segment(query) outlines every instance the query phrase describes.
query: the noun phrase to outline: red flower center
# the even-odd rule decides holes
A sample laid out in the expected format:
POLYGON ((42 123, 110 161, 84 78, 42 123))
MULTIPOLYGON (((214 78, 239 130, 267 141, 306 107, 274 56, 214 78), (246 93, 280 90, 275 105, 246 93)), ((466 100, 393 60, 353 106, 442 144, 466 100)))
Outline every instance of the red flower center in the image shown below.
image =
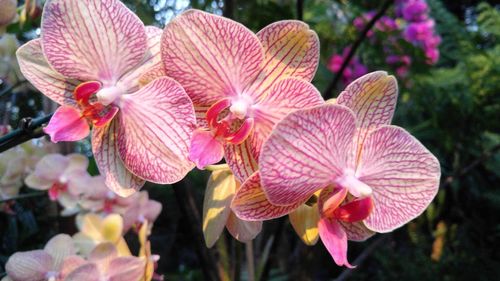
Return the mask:
POLYGON ((96 81, 91 81, 82 83, 75 88, 74 92, 74 96, 82 112, 82 116, 95 126, 100 127, 105 125, 110 122, 119 110, 117 106, 111 104, 106 106, 101 103, 97 102, 95 96, 101 88, 101 83, 96 81))
POLYGON ((215 137, 231 144, 239 144, 243 142, 248 138, 252 131, 254 126, 254 119, 246 116, 246 105, 236 102, 232 102, 231 98, 226 98, 220 100, 211 106, 207 111, 206 117, 209 127, 213 132, 215 137))

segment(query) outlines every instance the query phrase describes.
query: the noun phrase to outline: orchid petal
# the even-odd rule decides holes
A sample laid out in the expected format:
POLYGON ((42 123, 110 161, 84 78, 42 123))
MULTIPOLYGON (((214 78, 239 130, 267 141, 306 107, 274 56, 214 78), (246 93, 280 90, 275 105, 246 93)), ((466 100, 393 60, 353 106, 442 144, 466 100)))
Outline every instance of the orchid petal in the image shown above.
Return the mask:
POLYGON ((94 127, 92 139, 92 150, 98 167, 100 172, 105 178, 105 184, 113 191, 122 196, 129 196, 134 193, 144 185, 145 181, 132 173, 127 169, 120 158, 116 142, 118 131, 119 122, 113 119, 110 123, 103 127, 94 127))
POLYGON ((292 226, 295 231, 300 238, 306 245, 311 246, 316 244, 319 238, 318 225, 320 217, 317 204, 312 205, 314 206, 309 206, 305 204, 302 204, 294 211, 289 214, 289 219, 292 226))
POLYGON ((123 220, 121 216, 117 214, 113 214, 106 216, 102 221, 101 228, 100 230, 104 239, 111 242, 116 243, 121 237, 123 226, 123 220))
POLYGON ((397 80, 392 76, 387 75, 385 71, 377 71, 365 75, 357 79, 347 86, 345 90, 340 94, 336 101, 338 105, 343 105, 351 109, 356 114, 356 125, 358 129, 354 138, 356 152, 351 156, 355 157, 351 163, 358 165, 360 149, 367 136, 370 131, 382 125, 386 125, 390 124, 396 107, 398 92, 397 80))
POLYGON ((194 131, 191 141, 189 153, 189 159, 195 163, 198 169, 204 169, 208 165, 215 164, 221 161, 224 156, 224 146, 213 136, 212 132, 202 129, 198 129, 194 131))
POLYGON ((16 53, 21 71, 26 79, 38 89, 38 90, 58 104, 70 106, 76 106, 76 102, 73 95, 73 91, 80 82, 80 81, 67 78, 52 69, 52 68, 48 63, 43 53, 41 45, 41 39, 35 39, 28 42, 19 48, 16 53))
POLYGON ((44 248, 45 252, 47 252, 53 258, 53 262, 52 271, 59 271, 62 266, 64 259, 69 256, 76 254, 76 250, 72 239, 69 235, 65 234, 58 234, 48 241, 44 248))
POLYGON ((332 186, 328 186, 327 188, 322 189, 319 197, 318 202, 319 211, 322 217, 333 218, 334 213, 337 208, 343 203, 347 195, 348 191, 346 188, 337 188, 332 186))
POLYGON ((25 184, 29 187, 33 189, 42 190, 48 190, 52 186, 53 182, 52 180, 37 176, 35 173, 32 173, 26 177, 25 180, 25 184))
POLYGON ((85 259, 79 256, 73 255, 65 258, 64 258, 60 271, 60 276, 62 280, 70 280, 65 278, 76 269, 86 263, 85 259))
POLYGON ((109 281, 136 281, 141 279, 144 274, 145 268, 145 261, 136 257, 119 257, 112 260, 109 267, 108 274, 109 281))
POLYGON ((53 258, 49 254, 42 250, 36 250, 32 251, 24 252, 19 252, 15 253, 10 257, 5 266, 5 269, 9 277, 15 280, 24 281, 41 280, 45 280, 45 274, 52 269, 53 262, 53 258))
POLYGON ((164 77, 156 80, 134 93, 123 97, 119 119, 120 123, 118 137, 118 147, 121 158, 130 171, 143 179, 157 183, 167 184, 179 181, 192 169, 193 165, 188 159, 190 141, 195 124, 194 110, 191 101, 180 85, 171 78, 164 77))
POLYGON ((355 268, 347 261, 347 237, 346 233, 340 224, 336 220, 332 220, 327 218, 323 218, 319 220, 318 229, 321 240, 328 251, 334 260, 337 265, 341 266, 345 266, 349 268, 355 268))
POLYGON ((54 113, 47 126, 43 128, 43 131, 50 136, 52 142, 56 143, 60 141, 78 141, 83 139, 89 135, 90 129, 89 125, 87 121, 82 115, 79 110, 69 106, 60 106, 54 113))
POLYGON ((243 182, 256 171, 258 170, 258 166, 256 158, 253 154, 253 148, 250 139, 246 139, 243 143, 237 145, 231 144, 226 144, 224 147, 224 157, 231 170, 240 182, 243 182))
POLYGON ((350 149, 355 129, 355 116, 348 108, 336 105, 324 105, 308 109, 296 111, 290 114, 277 124, 268 140, 263 146, 260 158, 260 171, 262 178, 262 187, 270 202, 277 205, 290 205, 306 201, 314 192, 329 185, 334 178, 342 173, 348 159, 346 151, 350 149))
POLYGON ((76 153, 74 153, 67 155, 67 156, 69 160, 69 164, 66 168, 66 172, 79 171, 86 171, 88 167, 89 162, 88 158, 84 155, 76 153))
POLYGON ((278 206, 270 203, 261 187, 261 182, 260 173, 257 171, 245 181, 238 191, 237 191, 231 204, 231 208, 239 218, 249 221, 258 221, 267 220, 280 217, 288 214, 296 209, 305 202, 308 198, 291 205, 285 206, 278 206))
POLYGON ((233 96, 243 92, 246 87, 256 76, 261 66, 264 55, 260 41, 252 32, 242 25, 234 21, 218 16, 197 10, 188 10, 171 21, 165 28, 162 40, 162 58, 168 76, 173 78, 180 82, 196 105, 210 105, 227 96, 233 96))
POLYGON ((145 218, 152 224, 157 218, 160 214, 162 210, 162 205, 161 203, 154 200, 148 200, 148 201, 145 206, 144 215, 145 218))
POLYGON ((405 224, 421 214, 427 207, 438 192, 440 176, 440 168, 439 161, 416 139, 405 130, 395 126, 383 126, 369 134, 362 149, 360 165, 357 174, 359 180, 370 186, 373 190, 372 196, 374 203, 374 208, 370 216, 364 221, 366 226, 370 229, 377 232, 389 232, 405 224))
POLYGON ((118 252, 114 244, 109 242, 105 242, 100 244, 94 248, 91 252, 89 256, 89 261, 95 262, 97 264, 104 268, 108 268, 111 261, 116 258, 118 257, 118 252))
POLYGON ((219 170, 213 171, 208 181, 203 204, 203 223, 202 227, 205 240, 207 247, 212 247, 218 239, 224 228, 231 212, 230 205, 238 184, 234 176, 229 169, 219 170))
POLYGON ((99 271, 97 265, 93 263, 87 263, 78 267, 70 273, 67 275, 65 280, 78 281, 99 281, 101 280, 101 276, 99 271))
POLYGON ((275 124, 281 120, 290 113, 299 109, 303 109, 315 106, 321 105, 325 102, 318 90, 309 82, 295 78, 286 78, 274 84, 270 92, 259 102, 254 111, 255 125, 254 132, 250 138, 252 150, 252 155, 258 160, 263 142, 268 138, 275 124))
POLYGON ((248 242, 252 240, 261 232, 262 228, 262 221, 248 221, 242 220, 235 215, 235 214, 231 212, 227 222, 226 227, 229 232, 234 238, 243 243, 248 242))
POLYGON ((69 159, 64 156, 60 154, 54 154, 48 154, 43 157, 36 165, 34 174, 38 177, 53 181, 58 181, 60 176, 69 164, 69 159))
POLYGON ((337 222, 341 224, 345 231, 347 235, 347 239, 351 241, 356 241, 361 242, 366 240, 375 234, 376 233, 370 230, 364 225, 363 221, 356 222, 354 223, 350 223, 339 221, 337 222))
POLYGON ((163 65, 161 61, 161 38, 163 30, 154 26, 146 26, 145 30, 147 37, 147 51, 145 56, 139 66, 130 71, 118 80, 118 85, 130 92, 135 92, 142 86, 146 85, 159 77, 166 76, 163 65))
POLYGON ((247 91, 248 92, 260 99, 267 95, 277 81, 284 78, 292 77, 302 79, 307 81, 311 81, 317 69, 319 61, 319 40, 317 34, 312 30, 304 22, 291 20, 286 20, 273 23, 267 26, 256 34, 262 43, 264 49, 265 57, 261 70, 255 80, 247 91))
POLYGON ((42 30, 41 34, 43 49, 46 57, 52 67, 64 76, 86 81, 96 80, 111 84, 116 82, 121 76, 141 62, 147 49, 147 39, 144 26, 140 19, 122 3, 117 0, 49 0, 45 5, 41 25, 42 30))

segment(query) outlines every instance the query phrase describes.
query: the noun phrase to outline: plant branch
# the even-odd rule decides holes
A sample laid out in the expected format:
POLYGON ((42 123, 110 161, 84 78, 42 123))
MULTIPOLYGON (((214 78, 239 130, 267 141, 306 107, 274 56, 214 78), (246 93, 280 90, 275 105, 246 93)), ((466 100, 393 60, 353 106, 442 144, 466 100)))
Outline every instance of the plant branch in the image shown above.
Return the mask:
POLYGON ((382 5, 378 12, 375 15, 366 25, 358 36, 356 40, 351 47, 339 70, 329 84, 323 94, 324 98, 328 99, 333 97, 333 92, 338 82, 342 76, 345 70, 363 41, 366 39, 368 33, 375 24, 387 11, 392 4, 393 4, 394 0, 386 0, 382 5))
POLYGON ((21 119, 21 121, 18 129, 12 131, 5 135, 0 138, 0 153, 5 151, 15 146, 25 142, 31 139, 38 138, 44 136, 45 134, 42 130, 42 126, 48 122, 52 116, 51 114, 45 116, 34 119, 29 117, 21 119))
POLYGON ((46 194, 46 192, 31 192, 33 193, 20 194, 16 196, 10 197, 11 198, 0 199, 0 203, 2 203, 10 201, 20 200, 25 199, 38 197, 45 196, 46 194))
POLYGON ((27 82, 26 80, 22 80, 17 82, 13 85, 9 86, 0 92, 0 98, 7 94, 16 88, 22 85, 27 82))
POLYGON ((246 257, 247 263, 248 281, 255 281, 255 268, 254 261, 253 246, 253 242, 251 241, 245 243, 246 257))

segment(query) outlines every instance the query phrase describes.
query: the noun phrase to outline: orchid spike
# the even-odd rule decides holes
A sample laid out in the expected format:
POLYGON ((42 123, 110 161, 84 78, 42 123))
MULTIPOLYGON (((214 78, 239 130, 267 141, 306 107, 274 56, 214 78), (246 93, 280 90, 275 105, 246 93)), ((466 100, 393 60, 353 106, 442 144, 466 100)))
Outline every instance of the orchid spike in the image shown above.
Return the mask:
POLYGON ((309 29, 308 25, 299 21, 282 21, 271 24, 255 34, 242 25, 229 19, 196 10, 189 10, 178 16, 165 27, 161 49, 166 74, 180 82, 193 102, 200 127, 193 135, 189 157, 200 168, 216 163, 224 157, 238 180, 242 182, 256 170, 262 144, 269 135, 275 123, 294 110, 322 104, 322 97, 310 82, 317 69, 319 57, 319 43, 316 33, 309 29))
POLYGON ((22 73, 38 90, 62 106, 58 108, 45 130, 54 142, 80 140, 88 135, 92 126, 92 149, 100 172, 105 176, 108 187, 123 196, 128 196, 143 186, 145 180, 164 184, 179 181, 193 166, 188 159, 189 143, 196 122, 192 103, 180 84, 172 79, 165 77, 161 67, 160 42, 162 31, 155 27, 145 27, 138 17, 118 0, 47 0, 44 8, 41 25, 41 38, 30 41, 18 50, 17 55, 22 73))
POLYGON ((248 221, 242 220, 234 215, 230 207, 231 202, 235 193, 239 189, 240 184, 229 168, 225 168, 214 170, 211 175, 208 181, 203 204, 203 230, 206 246, 211 248, 216 242, 223 231, 225 227, 234 238, 242 242, 247 242, 253 240, 260 232, 262 228, 262 222, 248 221))
POLYGON ((417 140, 402 128, 390 125, 397 100, 397 85, 395 79, 381 71, 368 74, 356 80, 347 87, 336 100, 336 104, 329 104, 293 112, 276 125, 271 135, 264 145, 260 157, 260 170, 252 177, 261 177, 252 184, 244 183, 233 201, 233 209, 240 218, 262 220, 284 215, 296 209, 304 203, 317 200, 320 216, 318 227, 320 237, 337 264, 352 267, 347 260, 347 240, 363 241, 376 232, 389 232, 403 225, 421 214, 435 197, 439 187, 440 167, 438 160, 417 140), (315 195, 319 191, 319 198, 315 195))

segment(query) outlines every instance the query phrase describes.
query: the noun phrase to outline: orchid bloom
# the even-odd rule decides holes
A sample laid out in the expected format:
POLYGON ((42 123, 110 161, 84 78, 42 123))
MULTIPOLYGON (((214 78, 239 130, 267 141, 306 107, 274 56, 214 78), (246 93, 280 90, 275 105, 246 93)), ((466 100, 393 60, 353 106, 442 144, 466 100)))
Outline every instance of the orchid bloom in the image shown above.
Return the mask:
POLYGON ((144 223, 148 222, 149 227, 152 228, 154 222, 160 214, 162 210, 162 204, 154 200, 150 200, 149 196, 147 191, 141 191, 130 206, 124 211, 123 216, 124 225, 123 228, 124 233, 128 231, 130 228, 134 227, 135 230, 139 231, 144 223))
POLYGON ((132 194, 143 185, 146 180, 158 183, 173 183, 183 178, 188 171, 192 169, 192 164, 188 159, 189 142, 196 122, 192 103, 182 87, 173 79, 156 75, 150 71, 161 65, 160 47, 161 29, 144 25, 137 16, 118 0, 48 0, 44 7, 41 24, 41 38, 30 41, 18 50, 17 55, 22 73, 38 90, 62 106, 58 108, 44 131, 49 134, 53 142, 81 140, 87 136, 92 125, 92 148, 99 170, 106 178, 106 184, 114 191, 124 196, 132 194))
POLYGON ((0 7, 2 8, 0 11, 0 36, 1 36, 5 33, 6 29, 7 26, 14 21, 17 17, 17 0, 0 0, 0 7))
POLYGON ((255 34, 242 25, 229 19, 196 10, 189 10, 172 20, 165 28, 161 44, 161 52, 166 74, 180 82, 193 102, 200 127, 195 131, 191 141, 189 157, 201 169, 210 164, 217 163, 224 157, 235 175, 242 182, 257 169, 258 158, 262 144, 270 133, 275 123, 293 110, 323 104, 322 97, 310 82, 317 69, 319 57, 319 43, 316 33, 309 29, 308 25, 299 21, 282 21, 271 24, 255 34))
POLYGON ((94 248, 90 254, 87 262, 84 261, 80 263, 81 264, 68 274, 65 280, 78 281, 94 281, 109 280, 132 281, 140 280, 144 274, 145 264, 144 260, 140 258, 132 256, 120 256, 119 252, 113 244, 108 242, 109 243, 103 243, 94 248))
POLYGON ((232 211, 230 207, 231 202, 234 195, 239 188, 240 184, 226 164, 225 167, 215 169, 212 173, 208 181, 203 204, 203 230, 206 246, 211 247, 214 245, 225 228, 227 228, 230 234, 236 239, 242 242, 247 242, 252 240, 261 232, 262 226, 262 222, 246 221, 239 219, 232 211))
POLYGON ((79 260, 80 258, 76 256, 76 251, 71 237, 65 234, 59 234, 50 239, 43 250, 36 250, 24 252, 19 252, 12 255, 8 260, 5 268, 9 278, 14 281, 39 281, 46 280, 50 281, 65 280, 68 271, 71 271, 74 267, 72 260, 79 260))
POLYGON ((376 232, 385 233, 400 227, 421 214, 435 197, 439 187, 440 167, 438 160, 416 139, 402 128, 390 125, 397 99, 397 85, 395 79, 381 71, 368 74, 354 81, 337 97, 337 104, 329 104, 294 112, 278 123, 263 148, 260 157, 260 171, 251 176, 242 186, 233 200, 233 209, 240 218, 250 220, 262 220, 281 216, 294 210, 303 204, 317 201, 320 214, 318 229, 320 237, 337 264, 351 267, 347 259, 347 240, 363 241, 376 232), (319 198, 313 194, 320 191, 319 198))
POLYGON ((122 197, 116 194, 107 188, 104 176, 95 176, 79 183, 79 189, 82 193, 79 203, 82 209, 95 213, 99 213, 101 212, 105 215, 115 213, 120 214, 124 214, 127 209, 138 199, 138 192, 128 197, 122 197))
POLYGON ((88 160, 86 156, 78 154, 72 154, 65 156, 58 154, 49 154, 45 156, 36 164, 34 172, 29 175, 25 180, 26 185, 33 189, 42 190, 47 190, 50 200, 57 201, 65 208, 64 214, 71 214, 78 211, 78 197, 80 193, 77 182, 86 181, 89 176, 87 172, 88 160))
POLYGON ((77 221, 77 225, 80 231, 73 236, 74 241, 76 246, 82 255, 88 256, 97 245, 107 242, 113 243, 116 247, 120 256, 130 256, 131 254, 129 249, 122 235, 123 229, 123 220, 121 216, 117 214, 112 214, 103 218, 98 215, 92 213, 88 213, 79 221, 77 221))

